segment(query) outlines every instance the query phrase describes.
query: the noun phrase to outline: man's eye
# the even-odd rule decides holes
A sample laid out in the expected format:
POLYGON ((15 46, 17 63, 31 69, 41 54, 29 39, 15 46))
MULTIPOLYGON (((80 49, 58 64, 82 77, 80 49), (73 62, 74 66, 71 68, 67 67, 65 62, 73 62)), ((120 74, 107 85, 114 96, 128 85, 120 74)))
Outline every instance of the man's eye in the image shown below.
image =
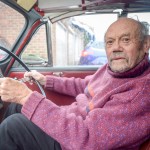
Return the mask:
POLYGON ((105 43, 108 45, 112 45, 114 43, 112 42, 114 41, 110 40, 105 43))
POLYGON ((127 43, 131 40, 128 38, 123 38, 122 41, 125 43, 127 43))

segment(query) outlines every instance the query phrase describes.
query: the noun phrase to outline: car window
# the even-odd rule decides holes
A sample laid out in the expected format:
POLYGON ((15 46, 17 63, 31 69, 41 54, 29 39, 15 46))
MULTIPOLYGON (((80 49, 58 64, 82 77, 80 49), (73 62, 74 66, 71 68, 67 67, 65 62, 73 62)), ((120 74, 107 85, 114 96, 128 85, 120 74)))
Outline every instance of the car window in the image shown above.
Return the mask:
POLYGON ((46 32, 45 26, 41 27, 40 28, 36 34, 34 35, 22 54, 21 58, 27 65, 32 66, 39 65, 37 66, 42 66, 51 58, 48 58, 47 53, 47 49, 46 40, 50 40, 51 45, 50 54, 52 54, 52 60, 48 61, 51 62, 53 63, 49 65, 56 67, 59 66, 71 66, 94 65, 102 65, 106 63, 107 61, 104 45, 104 35, 107 28, 110 24, 116 20, 117 20, 118 15, 116 14, 103 14, 99 15, 91 15, 77 16, 65 19, 55 23, 52 23, 50 29, 51 29, 49 33, 51 38, 52 39, 46 39, 46 32), (112 19, 107 19, 107 18, 111 18, 112 19))
POLYGON ((48 60, 47 51, 46 36, 46 32, 45 25, 42 25, 39 29, 34 35, 29 43, 25 49, 25 50, 22 55, 21 58, 25 64, 26 63, 29 66, 35 66, 44 65, 46 64, 48 60))
MULTIPOLYGON (((11 49, 13 46, 17 38, 22 30, 24 26, 25 22, 24 16, 7 5, 1 2, 0 3, 0 21, 1 19, 0 27, 1 31, 0 32, 0 46, 7 48, 8 50, 12 50, 11 49)), ((7 55, 4 51, 0 50, 0 61, 4 59, 7 55)))
MULTIPOLYGON (((78 66, 95 65, 93 66, 99 65, 103 65, 107 63, 107 59, 105 51, 104 40, 104 35, 106 30, 111 23, 118 19, 118 14, 97 14, 95 15, 89 15, 77 16, 65 19, 55 23, 51 24, 51 30, 50 34, 51 38, 51 42, 52 52, 51 52, 53 60, 49 60, 51 61, 53 66, 78 66)), ((22 58, 28 65, 32 66, 37 65, 41 65, 45 64, 48 60, 46 42, 46 37, 45 28, 43 25, 40 29, 32 39, 28 45, 22 56, 22 58)), ((145 23, 149 29, 150 19, 150 13, 131 13, 127 16, 131 18, 137 19, 145 23)))
POLYGON ((118 15, 116 14, 98 14, 94 15, 89 15, 77 16, 69 18, 62 20, 57 23, 52 24, 52 30, 51 34, 52 38, 52 43, 53 65, 55 66, 73 66, 94 65, 102 65, 106 63, 107 61, 104 45, 104 35, 106 30, 110 24, 116 20, 117 20, 118 15))

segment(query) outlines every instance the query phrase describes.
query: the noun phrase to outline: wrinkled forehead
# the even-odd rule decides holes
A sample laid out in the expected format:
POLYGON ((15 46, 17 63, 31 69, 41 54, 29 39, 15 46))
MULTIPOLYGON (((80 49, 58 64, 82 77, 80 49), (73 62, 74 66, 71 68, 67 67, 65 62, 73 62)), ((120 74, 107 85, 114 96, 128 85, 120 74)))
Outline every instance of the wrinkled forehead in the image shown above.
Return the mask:
POLYGON ((110 26, 106 32, 105 37, 105 39, 108 38, 118 37, 123 35, 127 35, 135 37, 133 36, 137 36, 139 29, 139 24, 137 23, 138 22, 132 19, 127 18, 125 19, 120 19, 115 22, 110 26))

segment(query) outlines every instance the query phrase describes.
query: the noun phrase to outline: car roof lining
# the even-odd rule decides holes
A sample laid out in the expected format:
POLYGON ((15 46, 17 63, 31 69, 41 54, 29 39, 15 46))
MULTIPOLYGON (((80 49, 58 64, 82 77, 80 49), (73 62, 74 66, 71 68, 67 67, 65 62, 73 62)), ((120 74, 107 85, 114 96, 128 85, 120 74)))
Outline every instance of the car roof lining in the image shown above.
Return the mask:
POLYGON ((146 12, 150 11, 150 1, 146 0, 75 0, 77 1, 71 0, 60 0, 51 0, 52 1, 46 0, 38 0, 38 6, 39 10, 44 12, 45 14, 44 18, 45 17, 49 17, 52 23, 59 21, 59 20, 73 16, 89 13, 112 13, 117 9, 122 9, 122 14, 124 14, 130 12, 146 12))
POLYGON ((35 8, 34 9, 41 14, 42 11, 42 17, 51 19, 51 23, 53 23, 59 21, 59 20, 73 16, 81 15, 85 14, 89 14, 108 13, 117 13, 114 11, 119 9, 123 11, 118 12, 119 16, 125 16, 128 14, 126 13, 143 12, 150 12, 150 0, 61 0, 20 0, 23 2, 19 5, 18 1, 15 0, 19 6, 23 8, 26 7, 27 4, 25 3, 28 1, 29 4, 35 4, 30 2, 33 1, 33 2, 37 1, 35 5, 31 6, 35 8), (21 6, 21 4, 25 4, 25 6, 21 6))

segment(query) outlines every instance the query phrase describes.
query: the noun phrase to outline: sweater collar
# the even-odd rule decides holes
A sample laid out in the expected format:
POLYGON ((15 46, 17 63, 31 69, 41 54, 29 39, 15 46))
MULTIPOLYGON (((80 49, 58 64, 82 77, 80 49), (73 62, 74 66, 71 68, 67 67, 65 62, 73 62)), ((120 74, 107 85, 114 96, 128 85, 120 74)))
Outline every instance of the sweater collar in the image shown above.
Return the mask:
POLYGON ((109 74, 115 77, 122 78, 130 78, 135 77, 140 75, 148 68, 149 64, 149 59, 148 54, 146 54, 142 61, 136 66, 133 68, 125 72, 121 73, 117 73, 112 71, 108 65, 107 63, 107 70, 109 74))

